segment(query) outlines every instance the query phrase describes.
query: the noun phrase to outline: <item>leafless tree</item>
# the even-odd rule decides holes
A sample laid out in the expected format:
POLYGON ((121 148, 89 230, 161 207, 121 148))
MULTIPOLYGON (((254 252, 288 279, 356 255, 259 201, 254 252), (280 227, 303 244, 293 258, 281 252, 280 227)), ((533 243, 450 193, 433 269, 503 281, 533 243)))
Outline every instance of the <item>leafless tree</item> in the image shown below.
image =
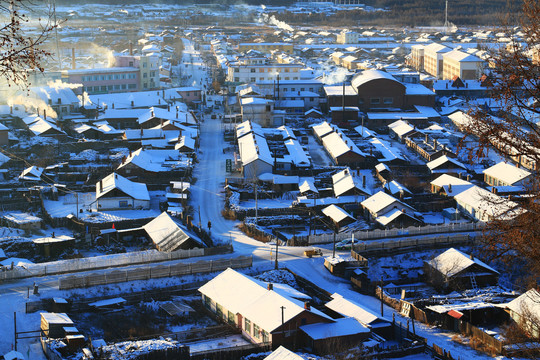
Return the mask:
MULTIPOLYGON (((507 46, 491 51, 490 65, 491 69, 489 77, 485 80, 489 85, 493 100, 501 110, 495 113, 491 113, 480 107, 470 112, 471 119, 463 129, 467 135, 472 135, 478 139, 477 146, 465 148, 471 161, 481 158, 489 149, 493 149, 500 154, 533 172, 537 173, 540 167, 540 12, 540 0, 523 0, 522 11, 516 12, 520 19, 511 19, 508 23, 520 24, 521 36, 516 36, 516 28, 508 26, 509 37, 513 39, 507 46)), ((527 186, 528 195, 520 198, 520 208, 525 209, 516 216, 502 216, 491 221, 485 229, 484 238, 487 248, 493 256, 513 263, 517 260, 525 262, 532 277, 537 278, 540 274, 540 196, 539 177, 533 175, 527 186)))
POLYGON ((53 8, 35 0, 0 0, 0 77, 7 82, 9 86, 16 85, 23 87, 27 84, 29 71, 44 71, 43 62, 51 54, 42 47, 51 33, 57 26, 53 19, 53 8))

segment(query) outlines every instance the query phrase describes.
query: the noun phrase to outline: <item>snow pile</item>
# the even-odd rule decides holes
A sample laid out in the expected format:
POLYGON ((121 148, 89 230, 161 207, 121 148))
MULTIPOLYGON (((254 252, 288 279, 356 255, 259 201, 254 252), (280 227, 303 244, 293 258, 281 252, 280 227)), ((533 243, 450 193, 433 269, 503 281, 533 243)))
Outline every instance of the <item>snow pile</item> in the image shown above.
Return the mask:
POLYGON ((284 270, 270 270, 254 277, 257 279, 269 283, 275 283, 286 284, 294 288, 297 286, 295 278, 293 274, 288 271, 284 270))
POLYGON ((120 160, 124 157, 128 158, 127 157, 129 156, 130 152, 128 148, 114 148, 109 151, 110 155, 109 158, 112 160, 120 160))
POLYGON ((101 349, 108 359, 114 360, 119 359, 125 360, 134 359, 138 359, 142 354, 146 354, 156 350, 172 349, 181 346, 178 342, 168 339, 150 339, 152 340, 129 341, 107 345, 101 348, 101 349))
POLYGON ((88 149, 83 151, 78 154, 73 154, 69 157, 73 160, 78 160, 95 161, 101 159, 101 157, 97 151, 92 149, 88 149))

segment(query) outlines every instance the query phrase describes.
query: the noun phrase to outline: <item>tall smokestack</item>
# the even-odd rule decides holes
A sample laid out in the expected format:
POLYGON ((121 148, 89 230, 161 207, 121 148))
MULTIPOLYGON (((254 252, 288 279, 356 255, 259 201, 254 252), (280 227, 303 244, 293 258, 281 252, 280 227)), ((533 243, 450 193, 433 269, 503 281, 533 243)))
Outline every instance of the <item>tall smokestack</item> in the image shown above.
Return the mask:
POLYGON ((129 55, 132 56, 133 56, 133 45, 132 41, 129 41, 129 55))
POLYGON ((72 48, 72 69, 76 69, 76 63, 75 52, 75 48, 72 48))

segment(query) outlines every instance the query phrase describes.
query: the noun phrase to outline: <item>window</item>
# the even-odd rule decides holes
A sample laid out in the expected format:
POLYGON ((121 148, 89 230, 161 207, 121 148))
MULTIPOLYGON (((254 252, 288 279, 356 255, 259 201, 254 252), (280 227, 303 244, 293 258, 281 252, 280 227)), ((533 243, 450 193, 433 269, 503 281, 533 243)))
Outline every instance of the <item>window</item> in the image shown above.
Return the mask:
POLYGON ((146 88, 144 89, 148 88, 148 84, 146 83, 144 83, 143 86, 143 88, 146 88))
POLYGON ((119 207, 122 208, 127 208, 128 206, 128 201, 126 200, 123 200, 119 201, 119 207))
POLYGON ((148 73, 147 75, 147 73, 143 73, 143 78, 147 78, 148 73))
POLYGON ((133 67, 134 65, 133 61, 130 61, 129 63, 129 67, 133 67))
POLYGON ((271 111, 271 106, 270 105, 266 105, 266 111, 269 112, 271 111))
POLYGON ((107 91, 107 86, 101 86, 101 91, 104 91, 102 92, 107 91))
POLYGON ((250 320, 246 318, 245 320, 245 324, 244 329, 248 334, 251 334, 251 322, 250 320))
POLYGON ((269 342, 269 333, 263 330, 262 333, 262 341, 266 343, 267 342, 269 342))
POLYGON ((239 68, 234 68, 234 72, 239 72, 239 68))
POLYGON ((116 90, 120 90, 121 89, 120 85, 114 85, 114 89, 116 90))
POLYGON ((209 309, 211 308, 211 299, 205 295, 203 295, 203 299, 205 307, 209 309))
POLYGON ((234 82, 240 82, 239 79, 239 77, 235 77, 234 80, 235 78, 234 82))
POLYGON ((285 80, 290 80, 290 78, 289 77, 285 77, 285 80))
POLYGON ((289 90, 287 88, 283 88, 283 91, 286 92, 289 90))
POLYGON ((147 62, 143 63, 143 68, 146 68, 147 67, 147 63, 145 63, 147 62))
POLYGON ((296 91, 296 89, 295 88, 291 88, 291 91, 296 91))
POLYGON ((112 75, 108 75, 107 78, 109 80, 113 80, 113 76, 112 75))
POLYGON ((234 324, 235 322, 235 318, 234 314, 230 311, 228 311, 228 321, 230 324, 234 324))
POLYGON ((122 79, 126 79, 126 74, 122 74, 121 77, 122 79))
POLYGON ((151 77, 155 77, 155 71, 151 71, 150 74, 151 77))
POLYGON ((113 86, 112 85, 108 85, 107 88, 107 90, 113 90, 113 86))
POLYGON ((127 85, 126 84, 122 84, 122 88, 124 91, 127 87, 127 85))
POLYGON ((380 104, 380 98, 371 98, 370 101, 371 104, 373 105, 380 104))
POLYGON ((255 76, 254 78, 253 76, 251 79, 250 77, 250 82, 255 82, 256 80, 255 76))
POLYGON ((115 81, 116 80, 120 79, 120 75, 119 74, 115 74, 114 77, 115 81))
POLYGON ((393 98, 391 97, 387 97, 383 98, 384 105, 385 104, 393 104, 393 98))
POLYGON ((260 330, 258 325, 257 324, 253 324, 253 335, 257 338, 261 337, 260 336, 260 330))
POLYGON ((136 89, 137 85, 135 84, 128 84, 128 89, 136 89))
POLYGON ((309 91, 312 92, 315 90, 313 88, 309 88, 309 91))
POLYGON ((300 91, 305 91, 305 88, 301 88, 300 91))
POLYGON ((310 100, 308 101, 313 102, 314 100, 314 98, 312 97, 308 99, 310 100))
POLYGON ((256 69, 255 68, 251 68, 250 71, 251 73, 255 73, 256 71, 256 69))

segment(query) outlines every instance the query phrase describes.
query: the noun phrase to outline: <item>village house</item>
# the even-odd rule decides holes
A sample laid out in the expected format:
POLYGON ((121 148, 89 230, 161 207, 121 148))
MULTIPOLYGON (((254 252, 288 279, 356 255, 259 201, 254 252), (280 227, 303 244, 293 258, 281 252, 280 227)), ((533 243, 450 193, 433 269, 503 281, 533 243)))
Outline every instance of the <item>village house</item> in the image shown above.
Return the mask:
POLYGON ((433 178, 441 174, 456 174, 466 173, 468 169, 467 169, 465 165, 458 161, 457 159, 443 155, 431 161, 426 164, 432 174, 433 178))
POLYGON ((531 289, 529 290, 510 302, 500 306, 504 307, 516 324, 522 328, 531 338, 536 339, 540 334, 540 328, 539 324, 540 316, 540 293, 535 289, 531 289))
POLYGON ((333 319, 308 304, 310 298, 287 285, 281 284, 264 283, 231 269, 227 269, 199 288, 204 306, 221 320, 238 328, 246 339, 254 343, 270 343, 274 349, 281 345, 289 346, 295 343, 300 346, 299 327, 316 323, 332 323, 333 319))
POLYGON ((450 197, 453 197, 462 192, 467 190, 475 185, 465 180, 460 177, 453 176, 448 174, 442 174, 430 183, 431 187, 431 193, 443 195, 450 197))
POLYGON ((415 209, 381 190, 361 203, 366 217, 380 226, 384 228, 417 226, 422 224, 422 221, 416 218, 415 213, 415 209))
POLYGON ((205 243, 195 234, 190 231, 176 219, 164 212, 142 227, 146 232, 151 241, 153 242, 158 250, 164 252, 170 252, 178 250, 185 250, 195 248, 202 248, 206 247, 205 243))
POLYGON ((116 210, 137 209, 148 210, 150 207, 150 197, 146 185, 142 183, 133 182, 116 173, 112 173, 98 182, 96 185, 96 206, 99 211, 110 210, 116 210))
POLYGON ((503 220, 506 219, 512 219, 519 215, 522 211, 515 202, 499 196, 491 192, 477 186, 472 186, 472 187, 454 196, 457 204, 457 207, 461 212, 477 221, 486 222, 495 219, 503 220))
POLYGON ((503 162, 499 162, 499 163, 488 168, 483 171, 484 175, 484 182, 488 185, 496 188, 505 187, 523 187, 531 177, 531 173, 514 165, 503 162))
POLYGON ((363 197, 367 195, 371 195, 371 191, 367 188, 366 183, 366 177, 364 174, 360 179, 358 172, 354 173, 348 166, 347 168, 333 175, 332 174, 332 179, 334 194, 336 197, 343 196, 357 196, 359 195, 363 197))
POLYGON ((352 300, 348 299, 337 293, 331 294, 332 300, 325 304, 327 308, 345 317, 350 317, 355 319, 362 324, 370 329, 373 333, 386 338, 391 338, 393 335, 392 323, 382 318, 361 304, 352 300))
POLYGON ((499 272, 472 255, 468 255, 454 248, 451 248, 429 261, 425 262, 424 266, 427 279, 433 286, 444 289, 448 291, 470 289, 475 289, 479 287, 493 286, 498 284, 499 272))
POLYGON ((364 167, 366 164, 366 159, 367 155, 359 149, 355 143, 345 135, 343 133, 338 127, 332 126, 326 122, 311 126, 316 137, 322 144, 327 152, 330 156, 335 165, 343 165, 355 167, 364 167))

